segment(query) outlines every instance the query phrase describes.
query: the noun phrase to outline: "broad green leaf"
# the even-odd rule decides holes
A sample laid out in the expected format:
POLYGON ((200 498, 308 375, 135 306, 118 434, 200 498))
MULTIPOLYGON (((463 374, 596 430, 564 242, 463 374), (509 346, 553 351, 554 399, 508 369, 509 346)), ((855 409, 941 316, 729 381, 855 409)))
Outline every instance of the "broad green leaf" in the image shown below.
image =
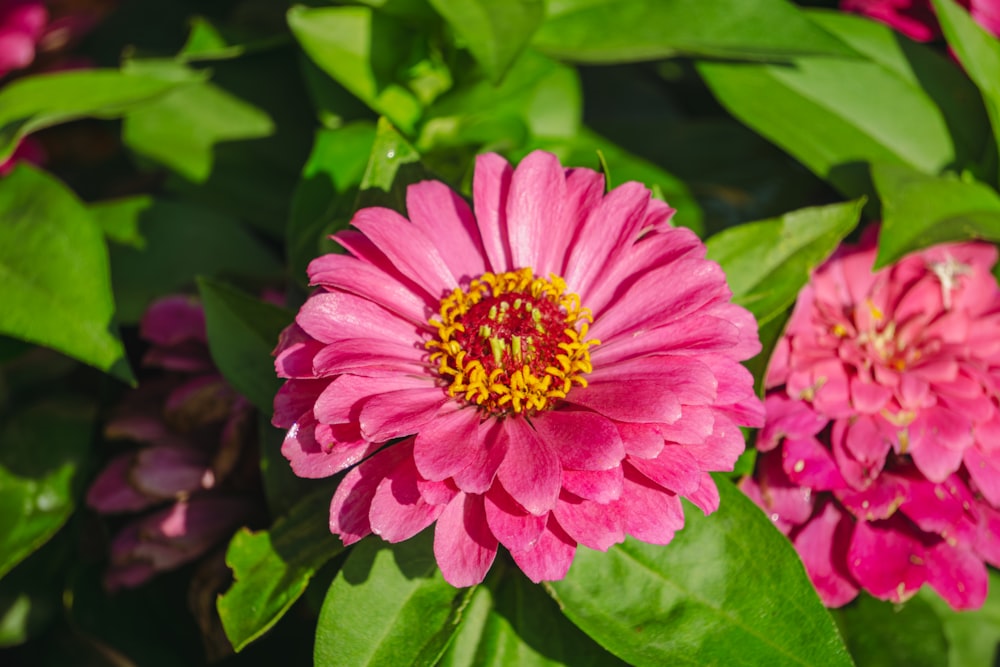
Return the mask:
POLYGON ((428 530, 409 540, 391 546, 372 536, 355 546, 329 589, 319 616, 314 651, 315 665, 366 666, 433 665, 442 654, 461 620, 463 611, 476 588, 457 589, 444 581, 432 553, 432 531, 428 530))
POLYGON ((195 205, 162 199, 148 199, 146 207, 136 206, 133 211, 146 244, 143 249, 111 245, 111 262, 115 295, 119 308, 119 317, 122 322, 133 323, 138 321, 150 301, 168 293, 194 288, 195 276, 252 276, 262 281, 280 277, 280 266, 268 247, 232 218, 195 205))
POLYGON ((840 191, 851 197, 872 192, 865 163, 880 162, 907 165, 931 174, 948 167, 974 165, 982 158, 982 146, 988 135, 978 103, 968 95, 968 85, 960 83, 961 72, 928 52, 926 47, 898 39, 890 29, 857 17, 816 12, 810 15, 817 23, 853 44, 866 58, 846 59, 815 57, 799 57, 790 65, 699 63, 698 69, 716 97, 736 117, 792 155, 819 176, 830 181, 840 191))
POLYGON ((328 74, 377 112, 387 117, 405 132, 412 132, 421 114, 422 105, 416 94, 396 79, 398 70, 410 56, 413 35, 403 23, 366 7, 330 7, 308 8, 300 5, 291 8, 287 16, 289 27, 307 55, 328 74))
POLYGON ((833 612, 849 650, 856 663, 865 667, 895 667, 903 664, 909 667, 940 667, 948 663, 948 647, 941 621, 930 605, 918 596, 901 605, 880 601, 863 592, 858 598, 847 606, 833 612))
POLYGON ((565 618, 543 587, 530 582, 516 569, 503 571, 501 576, 489 575, 486 586, 479 586, 463 614, 463 622, 453 642, 438 667, 499 667, 510 665, 521 667, 545 667, 563 665, 570 667, 611 667, 625 664, 605 651, 565 618))
POLYGON ((205 314, 208 342, 213 360, 230 385, 264 413, 272 412, 274 397, 282 382, 275 374, 272 353, 281 332, 293 319, 293 314, 281 308, 253 297, 224 283, 207 278, 198 278, 198 285, 205 314))
MULTIPOLYGON (((202 183, 211 176, 217 144, 266 137, 275 131, 274 123, 267 113, 208 81, 176 88, 156 100, 126 114, 123 130, 123 140, 131 149, 172 169, 190 181, 202 183)), ((134 61, 134 66, 141 71, 141 61, 134 61)), ((176 65, 183 72, 184 66, 176 65)))
POLYGON ((451 147, 470 147, 474 150, 485 149, 507 152, 525 145, 533 139, 571 138, 581 129, 582 109, 582 89, 577 71, 529 48, 515 62, 499 85, 478 77, 465 82, 443 95, 428 108, 416 145, 424 153, 451 147))
POLYGON ((10 416, 0 427, 0 554, 0 577, 51 538, 73 512, 80 489, 80 471, 89 453, 95 413, 94 405, 76 400, 53 400, 32 405, 10 416))
POLYGON ((235 649, 240 651, 271 628, 303 593, 315 572, 344 548, 328 530, 328 511, 332 490, 325 485, 321 489, 299 501, 287 514, 278 519, 269 530, 254 532, 243 528, 232 537, 226 555, 226 562, 233 571, 234 583, 218 600, 217 607, 227 636, 235 649))
POLYGON ((239 31, 229 29, 224 25, 215 25, 203 17, 195 16, 190 18, 190 31, 188 38, 177 58, 186 62, 197 61, 215 61, 235 58, 245 54, 279 45, 287 39, 283 35, 265 36, 243 34, 239 31))
POLYGON ((290 218, 286 231, 286 252, 291 276, 297 281, 305 283, 308 263, 316 257, 339 247, 327 239, 328 235, 346 226, 353 211, 354 200, 370 157, 376 129, 369 123, 359 122, 336 129, 323 129, 317 132, 311 154, 304 168, 292 201, 290 218))
POLYGON ((828 33, 811 23, 792 3, 781 0, 673 0, 669 2, 642 0, 554 0, 549 2, 547 19, 535 36, 534 45, 557 58, 589 63, 609 63, 659 59, 682 54, 728 58, 771 59, 807 54, 851 56, 851 51, 828 33))
POLYGON ((630 538, 605 554, 580 547, 566 579, 551 583, 553 594, 566 615, 585 632, 618 657, 634 665, 768 665, 851 666, 851 660, 831 618, 817 596, 791 543, 771 524, 766 515, 727 480, 716 475, 721 499, 720 509, 707 518, 690 504, 685 507, 686 525, 667 546, 648 545, 630 538))
POLYGON ((46 173, 22 165, 0 180, 0 283, 3 287, 3 306, 0 310, 0 333, 52 348, 113 375, 127 382, 134 382, 117 329, 106 245, 101 230, 91 218, 85 206, 61 183, 46 173))
POLYGON ((700 235, 704 232, 701 208, 682 181, 656 165, 625 151, 612 142, 583 127, 576 136, 566 140, 545 140, 534 142, 531 147, 550 151, 557 155, 564 166, 580 166, 600 170, 605 166, 610 177, 608 187, 616 187, 627 181, 638 181, 659 192, 664 200, 677 210, 672 220, 674 224, 690 228, 700 235), (603 155, 604 165, 598 163, 598 155, 603 155))
POLYGON ((879 268, 897 260, 909 252, 941 242, 974 239, 1000 241, 1000 195, 990 188, 969 178, 964 179, 951 175, 934 177, 898 165, 878 164, 872 167, 873 178, 882 202, 883 219, 875 268, 879 268))
POLYGON ((203 73, 128 72, 99 69, 86 69, 48 73, 22 77, 8 83, 0 89, 0 162, 8 158, 22 137, 36 130, 83 117, 116 118, 131 109, 139 108, 178 87, 202 79, 203 73))
POLYGON ((988 32, 973 19, 967 9, 950 0, 932 0, 943 31, 947 40, 970 77, 980 89, 993 129, 995 141, 1000 143, 1000 41, 988 32))
POLYGON ((120 245, 130 246, 140 250, 144 249, 146 244, 139 228, 139 220, 141 213, 151 205, 152 199, 149 195, 137 195, 120 199, 98 202, 90 205, 90 215, 102 230, 108 239, 120 245))
POLYGON ((406 215, 406 190, 408 185, 433 177, 420 162, 420 155, 406 139, 384 118, 380 118, 368 162, 360 184, 360 188, 354 208, 381 206, 391 208, 406 215))
POLYGON ((540 0, 430 0, 431 5, 446 19, 461 40, 461 44, 468 48, 493 82, 498 82, 529 41, 532 35, 541 23, 544 15, 544 3, 540 0))
POLYGON ((995 665, 1000 654, 1000 572, 990 567, 989 572, 989 587, 986 601, 980 609, 959 612, 951 609, 945 601, 931 589, 924 587, 918 594, 917 599, 923 600, 935 610, 941 619, 948 645, 948 661, 937 663, 951 667, 979 667, 983 665, 995 665))
POLYGON ((724 230, 707 240, 708 257, 718 262, 724 270, 736 301, 750 310, 762 325, 777 317, 793 303, 800 289, 808 280, 810 272, 836 249, 840 242, 858 224, 864 200, 857 200, 847 203, 801 209, 771 220, 749 223, 724 230))

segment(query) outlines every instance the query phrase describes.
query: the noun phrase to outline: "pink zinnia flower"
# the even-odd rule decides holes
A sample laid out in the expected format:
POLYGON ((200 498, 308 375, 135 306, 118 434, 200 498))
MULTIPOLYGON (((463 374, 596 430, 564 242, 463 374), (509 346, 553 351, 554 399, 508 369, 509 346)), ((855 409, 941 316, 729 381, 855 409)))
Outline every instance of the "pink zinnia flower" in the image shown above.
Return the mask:
POLYGON ((111 543, 111 563, 104 581, 110 590, 140 585, 158 573, 195 560, 223 541, 256 513, 258 489, 252 458, 243 454, 253 443, 252 407, 225 383, 209 357, 202 306, 187 296, 166 297, 152 304, 141 321, 140 335, 151 344, 143 364, 163 371, 163 375, 144 380, 139 388, 127 395, 105 428, 108 439, 130 441, 135 444, 111 459, 93 482, 87 494, 87 505, 101 513, 128 517, 111 543))
POLYGON ((48 20, 48 12, 41 0, 0 0, 0 78, 12 71, 26 67, 31 64, 35 57, 36 45, 43 34, 48 20))
POLYGON ((730 470, 745 446, 738 426, 759 424, 763 410, 741 361, 760 351, 753 316, 733 303, 720 266, 704 258, 705 247, 692 232, 668 224, 673 210, 638 183, 627 183, 606 194, 602 175, 587 169, 564 169, 552 154, 534 151, 515 169, 494 153, 477 158, 472 207, 439 181, 411 185, 406 196, 409 220, 386 208, 358 210, 351 230, 334 236, 349 254, 320 256, 308 268, 316 289, 276 348, 276 370, 287 382, 276 397, 274 424, 289 429, 282 451, 300 477, 327 477, 352 466, 330 504, 330 529, 349 545, 374 532, 389 542, 404 541, 435 522, 434 553, 446 580, 458 587, 481 582, 502 544, 532 581, 561 579, 569 568, 578 543, 603 551, 629 534, 649 543, 666 544, 683 524, 681 495, 711 513, 719 499, 708 470, 730 470))
POLYGON ((985 562, 1000 566, 1000 413, 996 404, 1000 385, 1000 291, 990 271, 998 256, 994 246, 982 243, 942 244, 913 254, 878 272, 871 271, 876 252, 875 233, 868 233, 858 247, 846 246, 818 270, 801 292, 786 331, 773 356, 768 376, 767 422, 758 439, 760 457, 755 476, 744 481, 744 489, 791 538, 823 600, 832 607, 851 601, 861 588, 882 599, 903 601, 927 583, 956 609, 980 607, 988 587, 985 562))
MULTIPOLYGON (((943 36, 937 17, 930 0, 841 0, 840 6, 842 10, 868 16, 889 26, 916 41, 925 42, 936 40, 943 36)), ((958 4, 969 10, 973 18, 985 29, 995 36, 1000 36, 1000 0, 957 0, 958 4)))

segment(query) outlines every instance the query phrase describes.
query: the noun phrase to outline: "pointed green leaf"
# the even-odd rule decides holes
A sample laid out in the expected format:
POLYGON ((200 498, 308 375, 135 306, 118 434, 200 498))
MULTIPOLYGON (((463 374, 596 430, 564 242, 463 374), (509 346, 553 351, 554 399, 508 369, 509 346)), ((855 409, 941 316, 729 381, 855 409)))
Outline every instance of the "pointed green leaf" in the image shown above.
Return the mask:
POLYGON ((325 485, 321 489, 304 498, 268 530, 253 532, 245 528, 236 533, 231 540, 226 555, 226 562, 233 571, 234 583, 218 600, 217 606, 226 635, 236 650, 240 651, 271 628, 288 610, 303 593, 315 572, 343 549, 342 543, 329 532, 327 516, 332 491, 325 485))
POLYGON ((851 660, 831 618, 817 596, 791 543, 773 526, 764 513, 726 479, 716 475, 721 499, 720 509, 707 518, 694 506, 686 505, 686 525, 667 546, 650 545, 631 539, 603 554, 580 547, 567 578, 551 583, 552 592, 566 615, 595 640, 617 656, 636 666, 686 665, 851 666, 851 660))
POLYGON ((1000 241, 1000 196, 996 191, 970 178, 961 179, 953 175, 931 176, 897 165, 879 164, 872 167, 873 178, 882 202, 883 218, 875 269, 890 264, 909 252, 941 242, 974 239, 1000 241))
POLYGON ((409 185, 433 177, 420 162, 420 155, 408 141, 384 118, 380 118, 378 124, 374 141, 355 205, 355 209, 373 206, 382 206, 391 208, 405 215, 406 211, 406 190, 409 185))
POLYGON ((430 0, 431 4, 448 22, 461 40, 461 44, 468 48, 492 81, 498 82, 529 41, 532 35, 541 23, 544 15, 544 3, 540 0, 430 0))
POLYGON ((310 8, 296 5, 290 9, 287 17, 289 26, 305 52, 324 71, 377 112, 389 118, 405 132, 412 132, 421 114, 422 105, 414 93, 395 79, 400 66, 410 55, 408 46, 413 37, 404 24, 366 7, 326 7, 310 8))
POLYGON ((87 209, 64 185, 46 173, 22 165, 0 181, 0 283, 3 287, 3 306, 0 310, 0 333, 52 348, 113 375, 127 382, 134 382, 117 329, 107 248, 101 230, 91 218, 87 209))
POLYGON ((475 588, 457 589, 445 582, 437 566, 431 547, 432 531, 428 530, 409 540, 390 546, 375 537, 368 538, 355 546, 329 589, 320 613, 315 640, 315 664, 345 667, 366 666, 433 665, 442 654, 455 632, 475 588))
POLYGON ((733 58, 770 59, 806 54, 852 56, 852 52, 833 36, 808 21, 796 6, 783 0, 672 0, 668 2, 643 0, 562 0, 549 3, 547 20, 535 35, 534 43, 539 49, 558 58, 590 63, 607 63, 658 59, 681 54, 733 58))
POLYGON ((808 280, 810 272, 836 249, 841 240, 854 229, 860 218, 863 199, 842 204, 801 209, 774 219, 740 225, 723 231, 707 240, 708 257, 720 263, 725 272, 736 301, 751 310, 761 325, 777 317, 794 302, 800 289, 808 280))
POLYGON ((714 94, 734 116, 770 140, 850 197, 872 193, 866 163, 880 162, 906 165, 930 173, 958 166, 975 166, 981 163, 989 129, 974 91, 955 66, 929 51, 928 47, 899 39, 887 27, 856 17, 819 12, 810 14, 813 20, 851 44, 861 57, 853 59, 799 57, 790 65, 699 63, 698 69, 714 94))
POLYGON ((73 512, 80 489, 80 471, 89 453, 96 406, 79 401, 64 400, 35 404, 8 418, 0 427, 0 553, 0 577, 51 538, 73 512))
POLYGON ((198 278, 198 284, 205 315, 208 341, 213 360, 231 386, 264 413, 272 412, 274 397, 282 382, 275 374, 272 353, 281 332, 293 319, 293 313, 253 297, 224 283, 206 278, 198 278))

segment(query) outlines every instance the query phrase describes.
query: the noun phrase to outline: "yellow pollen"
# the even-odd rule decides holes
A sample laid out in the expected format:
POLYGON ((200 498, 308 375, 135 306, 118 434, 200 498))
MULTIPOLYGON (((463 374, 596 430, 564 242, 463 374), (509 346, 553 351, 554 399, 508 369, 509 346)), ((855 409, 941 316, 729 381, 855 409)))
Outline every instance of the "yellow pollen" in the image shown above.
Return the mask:
POLYGON ((466 289, 457 288, 441 300, 439 311, 429 322, 437 329, 438 337, 425 343, 431 362, 447 386, 449 395, 477 406, 484 411, 499 416, 536 412, 550 409, 558 399, 565 398, 574 385, 587 387, 584 375, 593 371, 589 349, 601 342, 586 337, 593 318, 589 309, 582 307, 579 296, 566 290, 565 280, 553 274, 547 279, 536 277, 530 267, 498 274, 486 273, 472 281, 466 289))

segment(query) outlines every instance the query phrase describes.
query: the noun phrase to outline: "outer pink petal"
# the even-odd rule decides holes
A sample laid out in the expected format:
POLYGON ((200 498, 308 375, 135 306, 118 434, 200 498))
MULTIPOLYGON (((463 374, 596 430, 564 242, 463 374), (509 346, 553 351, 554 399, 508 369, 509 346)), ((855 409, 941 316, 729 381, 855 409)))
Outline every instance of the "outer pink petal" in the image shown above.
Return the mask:
POLYGON ((655 459, 630 459, 629 463, 644 476, 658 485, 680 495, 686 495, 697 491, 701 483, 699 475, 703 469, 693 456, 682 445, 666 445, 655 459))
POLYGON ((434 554, 445 580, 456 587, 465 587, 481 583, 495 558, 499 543, 488 527, 482 496, 459 493, 443 510, 437 521, 434 537, 434 554))
POLYGON ((907 527, 903 518, 895 517, 891 520, 872 523, 861 521, 856 524, 848 553, 848 569, 860 585, 876 597, 897 602, 903 602, 914 594, 926 580, 926 551, 912 529, 907 527))
POLYGON ((385 375, 421 375, 431 379, 425 359, 426 354, 415 342, 409 343, 385 340, 354 339, 340 341, 323 347, 313 358, 312 376, 325 377, 345 373, 368 376, 385 375))
POLYGON ((376 490, 384 478, 403 461, 412 457, 412 439, 385 448, 350 471, 341 482, 333 496, 330 508, 330 532, 339 536, 345 545, 353 544, 372 532, 369 513, 376 490))
POLYGON ((560 524, 572 538, 578 542, 594 549, 605 551, 612 545, 623 541, 625 536, 623 521, 624 508, 617 503, 601 504, 563 494, 559 499, 553 513, 560 524))
POLYGON ((706 472, 699 473, 700 482, 699 487, 695 492, 686 494, 686 498, 702 511, 706 515, 710 514, 718 509, 720 502, 720 496, 716 484, 711 475, 706 472))
POLYGON ((497 477, 504 488, 519 504, 532 514, 540 516, 550 511, 555 505, 561 486, 561 468, 557 456, 543 439, 521 419, 514 418, 505 420, 502 424, 508 444, 506 456, 497 471, 497 477))
POLYGON ((428 379, 404 375, 375 377, 363 377, 352 375, 340 375, 330 382, 315 400, 312 411, 318 421, 328 424, 336 424, 356 422, 359 416, 362 401, 375 396, 395 391, 429 389, 432 385, 428 379))
POLYGON ((536 516, 527 512, 503 490, 500 485, 495 485, 484 495, 484 504, 487 521, 491 531, 504 546, 511 550, 526 550, 534 546, 546 524, 548 515, 536 516))
POLYGON ((964 453, 964 464, 977 489, 981 492, 990 504, 996 507, 1000 507, 1000 449, 986 454, 978 446, 968 448, 964 453))
POLYGON ((629 466, 625 466, 625 487, 622 497, 618 502, 622 507, 622 521, 625 532, 645 542, 653 544, 667 544, 672 540, 675 533, 684 526, 684 515, 679 496, 664 490, 651 483, 629 466))
POLYGON ((562 270, 561 259, 573 232, 566 210, 566 178, 564 170, 554 154, 541 151, 534 151, 521 160, 513 174, 506 204, 511 260, 515 267, 531 267, 537 275, 547 276, 550 272, 560 274, 562 270))
POLYGON ((303 305, 296 318, 296 322, 304 331, 317 340, 327 343, 349 339, 367 339, 397 341, 419 341, 421 330, 412 323, 368 300, 346 292, 320 292, 311 296, 303 305))
POLYGON ((667 380, 634 380, 628 383, 612 382, 591 383, 586 388, 574 388, 567 396, 566 401, 594 411, 617 421, 639 423, 675 422, 681 415, 681 406, 676 396, 671 390, 671 383, 667 380))
POLYGON ((429 422, 422 426, 415 440, 414 455, 416 466, 422 477, 432 481, 440 481, 453 476, 468 465, 470 460, 476 457, 482 446, 480 438, 480 418, 477 410, 454 401, 449 401, 442 406, 429 422))
POLYGON ((957 610, 979 609, 983 604, 987 595, 988 581, 987 569, 982 560, 970 551, 951 546, 946 542, 942 542, 927 550, 927 583, 947 601, 951 607, 957 610))
POLYGON ((351 223, 379 248, 401 273, 423 288, 432 299, 439 299, 458 285, 457 280, 442 257, 434 240, 421 230, 400 215, 389 209, 371 207, 358 210, 351 223))
POLYGON ((852 531, 852 519, 840 512, 832 502, 827 502, 808 523, 796 532, 793 542, 802 560, 808 574, 824 603, 830 607, 839 607, 854 599, 858 592, 858 585, 846 568, 847 553, 852 531))
POLYGON ((288 460, 293 471, 297 476, 312 479, 329 477, 346 468, 357 463, 378 449, 382 443, 374 443, 363 440, 355 425, 342 425, 335 427, 327 427, 327 432, 336 438, 321 443, 317 434, 318 426, 312 414, 307 414, 289 428, 282 444, 281 453, 288 460))
POLYGON ((382 479, 375 491, 369 514, 370 525, 373 532, 389 542, 397 542, 411 538, 435 521, 444 509, 443 505, 431 505, 422 498, 417 485, 418 474, 412 458, 406 457, 382 479))
POLYGON ((435 312, 437 303, 428 297, 420 287, 405 278, 401 280, 374 265, 351 256, 329 253, 312 260, 307 270, 311 284, 337 288, 379 304, 412 322, 422 325, 435 312))
POLYGON ((489 420, 479 424, 480 432, 477 437, 480 444, 469 459, 468 464, 454 475, 453 482, 460 489, 468 493, 484 493, 492 486, 500 465, 506 456, 508 444, 507 438, 502 434, 503 428, 500 423, 495 420, 489 420))
POLYGON ((101 513, 132 512, 141 510, 162 501, 162 498, 151 497, 138 491, 129 482, 129 474, 134 461, 135 452, 128 452, 112 458, 94 481, 88 490, 86 501, 89 506, 101 513))
POLYGON ((463 198, 439 181, 424 181, 408 187, 406 199, 408 215, 413 224, 435 243, 452 274, 460 281, 467 281, 486 272, 486 258, 476 222, 468 205, 463 198))
POLYGON ((433 418, 437 411, 449 398, 437 387, 429 386, 427 388, 399 390, 373 396, 364 401, 358 419, 358 423, 365 438, 374 442, 385 442, 391 439, 417 433, 421 427, 433 418))
POLYGON ((575 411, 557 410, 540 413, 533 418, 533 424, 537 432, 558 456, 562 467, 580 470, 606 470, 618 466, 625 455, 625 449, 618 431, 611 421, 597 414, 585 411, 575 411))
POLYGON ((506 209, 513 169, 507 161, 495 153, 490 153, 477 156, 473 183, 473 195, 475 214, 482 238, 485 253, 494 272, 498 273, 516 268, 512 263, 508 238, 507 216, 506 209))
POLYGON ((534 582, 559 580, 565 577, 572 563, 576 548, 576 543, 559 525, 553 516, 549 515, 547 526, 532 548, 524 551, 512 550, 511 556, 526 576, 534 582))
POLYGON ((563 470, 562 477, 563 489, 579 497, 601 503, 608 503, 621 497, 623 490, 624 476, 622 466, 616 466, 607 470, 594 471, 588 470, 563 470))

